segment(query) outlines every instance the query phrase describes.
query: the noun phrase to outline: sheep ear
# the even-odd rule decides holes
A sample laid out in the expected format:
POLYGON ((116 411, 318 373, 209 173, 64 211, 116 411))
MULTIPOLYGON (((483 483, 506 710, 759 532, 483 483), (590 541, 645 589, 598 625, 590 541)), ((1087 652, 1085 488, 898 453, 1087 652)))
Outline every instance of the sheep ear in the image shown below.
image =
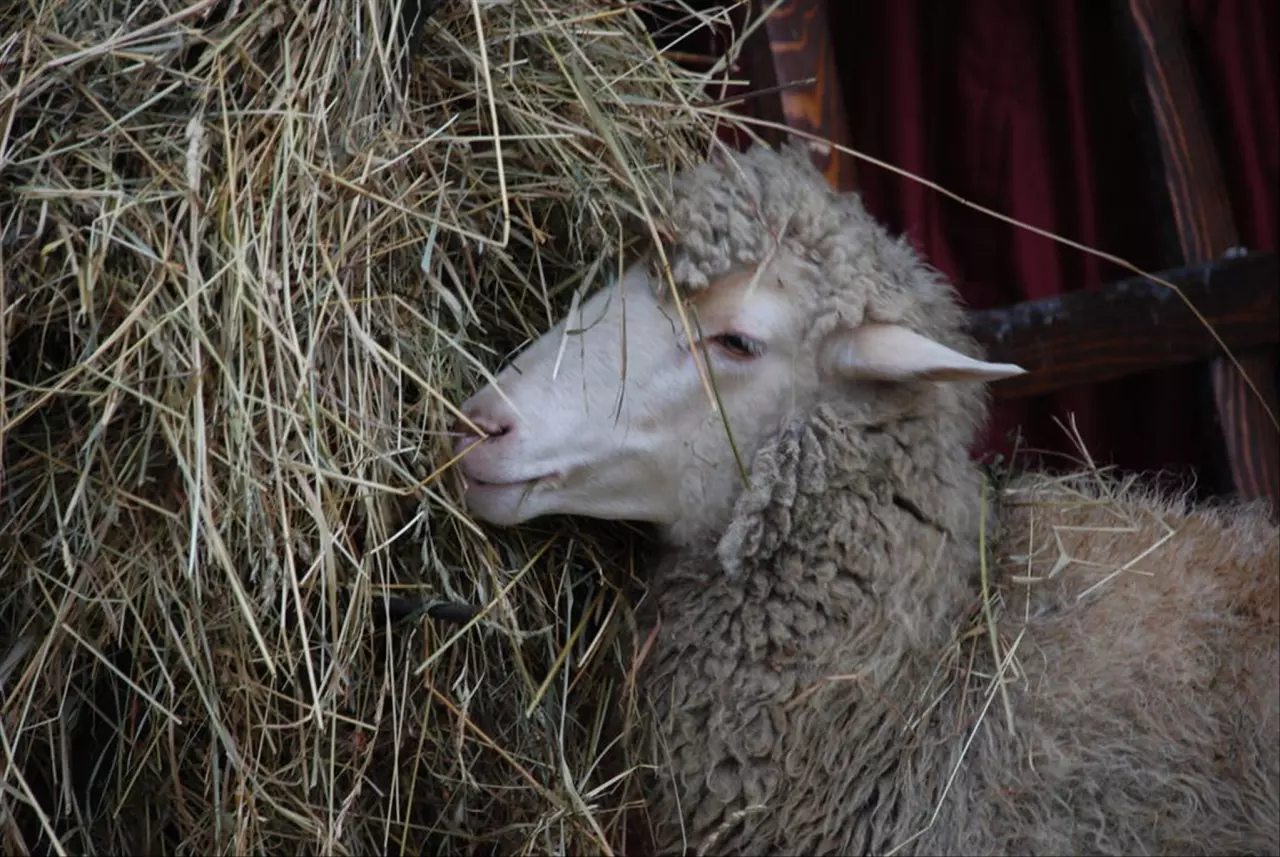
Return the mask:
POLYGON ((837 331, 828 344, 828 364, 837 374, 852 380, 902 381, 909 380, 954 381, 991 381, 1023 374, 1027 371, 1014 364, 991 363, 974 359, 899 325, 869 323, 837 331))

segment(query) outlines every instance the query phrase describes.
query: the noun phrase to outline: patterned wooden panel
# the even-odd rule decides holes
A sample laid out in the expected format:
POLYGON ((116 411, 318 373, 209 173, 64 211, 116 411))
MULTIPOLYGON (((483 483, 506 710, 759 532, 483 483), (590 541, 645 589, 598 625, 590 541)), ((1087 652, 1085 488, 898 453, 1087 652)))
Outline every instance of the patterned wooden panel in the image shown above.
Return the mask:
MULTIPOLYGON (((748 61, 754 89, 770 89, 773 93, 759 109, 761 116, 846 147, 851 147, 851 138, 828 25, 827 0, 786 0, 769 15, 760 29, 761 38, 747 49, 754 54, 748 61)), ((834 188, 852 191, 857 186, 853 158, 833 149, 814 146, 813 159, 834 188)), ((757 14, 770 8, 770 0, 755 0, 752 11, 757 14)), ((777 142, 783 134, 762 135, 777 142)))

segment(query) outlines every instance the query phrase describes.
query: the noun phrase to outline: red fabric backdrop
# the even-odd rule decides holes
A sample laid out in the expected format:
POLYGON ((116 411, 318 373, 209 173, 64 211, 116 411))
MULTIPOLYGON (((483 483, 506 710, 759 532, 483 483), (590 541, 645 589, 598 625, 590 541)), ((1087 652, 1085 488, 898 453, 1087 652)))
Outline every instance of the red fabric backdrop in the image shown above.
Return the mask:
MULTIPOLYGON (((1145 116, 1139 70, 1111 3, 1068 0, 946 0, 833 0, 830 24, 856 148, 950 188, 968 199, 1154 270, 1173 264, 1160 189, 1158 156, 1143 145, 1145 116)), ((1192 29, 1193 55, 1204 75, 1206 101, 1243 242, 1252 249, 1275 249, 1280 171, 1280 113, 1276 81, 1280 3, 1275 0, 1169 0, 1185 3, 1192 29)), ((1053 420, 1073 415, 1094 458, 1130 469, 1201 473, 1201 488, 1211 469, 1212 435, 1200 417, 1209 406, 1203 371, 1192 366, 998 406, 980 452, 1008 451, 1010 433, 1020 429, 1026 446, 1070 452, 1071 446, 1053 420)), ((1096 286, 1125 274, 1088 255, 994 220, 886 171, 862 163, 857 178, 867 206, 897 232, 905 232, 955 283, 971 307, 984 308, 1096 286)))

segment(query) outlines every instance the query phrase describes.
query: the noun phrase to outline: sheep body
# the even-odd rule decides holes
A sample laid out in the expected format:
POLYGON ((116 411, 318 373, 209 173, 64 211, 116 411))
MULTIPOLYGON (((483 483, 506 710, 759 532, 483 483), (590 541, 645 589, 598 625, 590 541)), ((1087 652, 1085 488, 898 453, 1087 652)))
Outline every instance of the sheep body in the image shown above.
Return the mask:
POLYGON ((834 193, 801 150, 757 148, 686 171, 668 199, 670 273, 698 323, 698 342, 684 338, 663 273, 636 264, 537 340, 461 408, 470 422, 455 442, 471 511, 491 523, 509 525, 550 513, 641 520, 655 524, 667 549, 642 608, 659 627, 640 670, 665 760, 654 785, 659 851, 840 854, 1280 853, 1280 576, 1276 526, 1257 508, 1203 509, 1099 481, 1077 487, 1074 500, 1045 478, 1016 481, 983 521, 983 476, 967 455, 987 406, 982 381, 1022 370, 981 360, 949 283, 866 213, 857 196, 834 193), (986 631, 979 540, 984 524, 1003 554, 1027 560, 991 564, 985 592, 1000 594, 986 631), (693 354, 715 369, 718 407, 709 408, 693 354), (1026 497, 1051 500, 1032 516, 1026 497))
MULTIPOLYGON (((671 557, 652 582, 661 623, 645 676, 669 763, 659 784, 660 852, 691 850, 717 834, 711 853, 911 854, 1275 854, 1280 838, 1280 589, 1268 571, 1280 565, 1276 529, 1258 507, 1207 509, 1098 481, 1057 492, 1036 476, 1021 480, 1020 506, 1005 510, 993 534, 1000 552, 1039 557, 1032 565, 1002 569, 993 583, 1007 594, 997 625, 1005 648, 1015 643, 1016 676, 1005 683, 1013 724, 988 679, 999 671, 985 636, 961 649, 955 640, 981 604, 972 542, 962 548, 886 496, 898 488, 920 489, 922 475, 885 448, 832 461, 833 425, 819 414, 810 425, 796 426, 761 457, 786 477, 754 513, 783 538, 771 549, 746 551, 743 579, 729 580, 713 555, 671 557), (1049 581, 1011 584, 1010 573, 1047 575, 1063 550, 1075 560, 1049 581), (1084 590, 1155 545, 1134 567, 1086 594, 1084 590), (965 683, 963 670, 985 678, 965 683)), ((938 511, 924 498, 924 515, 938 511)))
MULTIPOLYGON (((654 575, 652 607, 662 625, 644 672, 669 768, 660 774, 656 812, 661 852, 709 846, 713 853, 883 854, 1276 853, 1280 846, 1280 594, 1276 528, 1259 509, 1205 510, 1131 490, 1111 499, 1111 512, 1088 502, 1064 505, 1051 518, 1056 525, 1087 526, 1116 513, 1131 519, 1125 532, 1058 531, 1080 560, 1110 569, 1154 543, 1157 515, 1177 532, 1136 566, 1091 593, 1089 575, 1062 572, 1047 583, 1021 588, 994 581, 1023 600, 1005 609, 998 628, 1006 645, 1017 639, 1017 678, 991 699, 967 699, 959 681, 938 669, 977 606, 979 473, 965 453, 986 408, 978 385, 906 384, 831 399, 789 418, 759 450, 727 527, 686 539, 654 575)), ((906 323, 967 354, 978 349, 959 332, 959 311, 949 287, 904 244, 890 239, 852 197, 831 194, 801 152, 757 150, 697 169, 678 184, 671 209, 681 243, 673 252, 673 274, 686 289, 702 289, 739 266, 759 265, 780 244, 806 263, 815 337, 848 318, 906 323)), ((1004 546, 1032 539, 1025 509, 1000 521, 1004 546)), ((976 646, 969 672, 990 677, 999 671, 990 646, 976 646)))

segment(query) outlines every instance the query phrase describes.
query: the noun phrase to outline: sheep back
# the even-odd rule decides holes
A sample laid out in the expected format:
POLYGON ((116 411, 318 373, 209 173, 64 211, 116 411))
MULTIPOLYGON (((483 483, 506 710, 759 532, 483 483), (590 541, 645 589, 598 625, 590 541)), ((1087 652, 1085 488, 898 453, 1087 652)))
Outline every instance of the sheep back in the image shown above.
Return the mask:
POLYGON ((1008 642, 1022 634, 1012 695, 1017 760, 1006 769, 1002 759, 985 760, 982 826, 975 832, 984 849, 1002 853, 1093 853, 1280 854, 1280 532, 1262 504, 1201 506, 1133 481, 1124 484, 1092 474, 1063 479, 1025 474, 1004 490, 999 534, 1001 591, 1007 604, 997 625, 1008 642))
POLYGON ((734 526, 714 552, 671 559, 654 583, 662 627, 646 670, 669 763, 657 805, 663 854, 712 843, 710 853, 914 854, 1277 853, 1280 842, 1280 553, 1275 526, 1260 507, 1203 507, 1095 478, 1067 482, 1029 475, 1010 484, 988 533, 996 546, 990 569, 1002 657, 1017 643, 1000 691, 993 685, 997 664, 981 621, 974 519, 958 516, 949 500, 965 493, 977 505, 977 471, 960 467, 941 483, 912 462, 900 435, 851 426, 827 412, 794 424, 756 460, 765 490, 743 496, 734 526), (745 577, 727 580, 720 558, 737 549, 745 577))

